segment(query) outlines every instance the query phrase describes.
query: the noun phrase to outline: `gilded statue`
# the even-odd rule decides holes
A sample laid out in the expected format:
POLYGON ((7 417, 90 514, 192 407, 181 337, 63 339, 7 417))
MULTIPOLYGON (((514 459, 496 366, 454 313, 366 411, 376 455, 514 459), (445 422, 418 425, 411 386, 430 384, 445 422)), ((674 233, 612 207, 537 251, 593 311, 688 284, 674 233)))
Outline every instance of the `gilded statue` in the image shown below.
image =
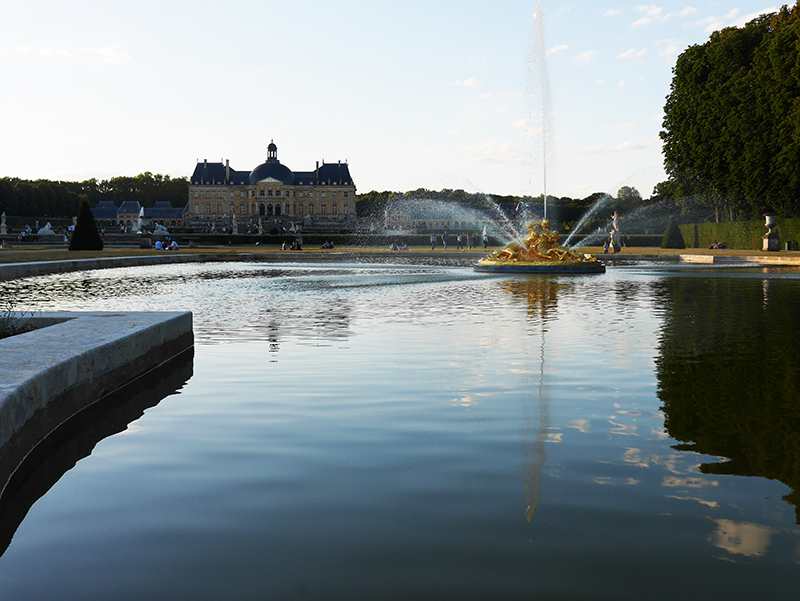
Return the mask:
POLYGON ((525 238, 512 242, 503 248, 490 254, 478 263, 592 263, 598 260, 592 255, 586 255, 575 253, 559 245, 559 237, 558 232, 549 230, 549 221, 545 219, 540 222, 530 222, 526 223, 528 234, 525 238))

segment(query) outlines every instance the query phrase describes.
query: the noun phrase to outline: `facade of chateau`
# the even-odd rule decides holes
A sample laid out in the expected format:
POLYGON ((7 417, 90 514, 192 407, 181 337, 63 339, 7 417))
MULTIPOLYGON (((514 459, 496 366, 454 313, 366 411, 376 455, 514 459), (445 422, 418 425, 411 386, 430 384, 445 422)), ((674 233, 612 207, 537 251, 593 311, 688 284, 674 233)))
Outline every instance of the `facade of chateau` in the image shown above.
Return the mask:
POLYGON ((223 163, 198 162, 190 180, 187 221, 192 225, 226 226, 232 224, 234 216, 237 224, 245 226, 260 222, 266 227, 277 226, 289 227, 298 224, 315 227, 347 227, 355 222, 356 187, 352 180, 347 163, 317 163, 316 168, 308 172, 294 172, 277 159, 277 146, 272 142, 268 145, 267 160, 250 171, 237 171, 231 168, 227 160, 223 163))

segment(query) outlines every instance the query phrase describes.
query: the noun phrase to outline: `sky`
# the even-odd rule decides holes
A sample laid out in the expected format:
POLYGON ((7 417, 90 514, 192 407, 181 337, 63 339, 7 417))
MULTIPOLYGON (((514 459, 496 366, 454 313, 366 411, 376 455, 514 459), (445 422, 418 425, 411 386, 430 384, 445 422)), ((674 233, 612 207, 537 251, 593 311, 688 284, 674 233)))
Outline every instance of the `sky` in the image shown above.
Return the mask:
POLYGON ((742 24, 781 5, 768 0, 643 4, 584 0, 553 2, 446 0, 407 0, 402 3, 368 1, 178 0, 71 0, 4 1, 0 31, 0 177, 78 181, 151 172, 177 177, 191 175, 198 160, 229 161, 233 170, 250 171, 266 159, 267 145, 274 140, 280 161, 294 171, 313 171, 317 162, 347 161, 358 192, 456 189, 502 195, 551 195, 581 198, 598 191, 615 194, 621 186, 635 186, 645 198, 665 176, 659 135, 676 57, 690 45, 705 43, 713 31, 742 24))

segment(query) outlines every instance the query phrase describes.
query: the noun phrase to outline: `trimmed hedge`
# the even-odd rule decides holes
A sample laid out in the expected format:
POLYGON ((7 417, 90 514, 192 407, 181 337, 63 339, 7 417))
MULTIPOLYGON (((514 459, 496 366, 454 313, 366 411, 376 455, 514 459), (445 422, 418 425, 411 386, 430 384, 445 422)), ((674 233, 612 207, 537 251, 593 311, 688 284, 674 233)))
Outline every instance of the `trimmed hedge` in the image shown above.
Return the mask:
MULTIPOLYGON (((734 222, 686 224, 680 226, 684 240, 691 241, 699 248, 708 248, 715 242, 723 242, 731 249, 762 250, 762 238, 768 231, 764 223, 764 219, 755 220, 734 222), (694 232, 695 226, 697 230, 697 238, 694 232)), ((786 241, 800 241, 800 218, 779 218, 777 220, 777 227, 773 230, 780 236, 782 248, 786 241)))
POLYGON ((69 242, 69 251, 92 250, 103 250, 103 241, 97 229, 94 217, 89 206, 88 201, 83 200, 80 206, 74 231, 69 242))
POLYGON ((682 233, 677 223, 673 217, 670 217, 666 230, 661 241, 661 249, 684 249, 686 246, 682 233))

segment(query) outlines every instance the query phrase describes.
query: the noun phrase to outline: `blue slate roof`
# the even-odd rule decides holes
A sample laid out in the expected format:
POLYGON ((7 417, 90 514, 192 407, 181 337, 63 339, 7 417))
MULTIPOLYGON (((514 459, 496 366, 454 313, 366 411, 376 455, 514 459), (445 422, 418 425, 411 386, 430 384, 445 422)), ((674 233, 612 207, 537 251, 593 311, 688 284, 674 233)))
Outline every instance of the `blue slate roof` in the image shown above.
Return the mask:
POLYGON ((143 217, 156 220, 167 219, 177 220, 182 218, 185 207, 175 208, 167 201, 157 201, 153 207, 143 209, 143 217))
POLYGON ((228 178, 226 181, 226 165, 221 162, 215 163, 205 161, 197 163, 195 170, 190 179, 192 185, 210 184, 229 185, 253 185, 260 181, 270 178, 277 180, 286 185, 353 185, 348 163, 324 163, 313 171, 307 172, 294 172, 286 166, 280 163, 277 157, 277 147, 272 141, 268 147, 268 159, 263 163, 257 166, 250 172, 245 172, 227 169, 228 178))
POLYGON ((96 219, 112 220, 116 218, 117 208, 113 201, 107 200, 101 200, 96 207, 91 208, 93 215, 96 219))
POLYGON ((249 181, 250 172, 238 171, 231 169, 229 170, 230 180, 226 182, 226 167, 222 162, 214 163, 203 161, 205 162, 198 162, 194 171, 190 179, 190 183, 194 185, 205 184, 217 184, 246 185, 249 181))
POLYGON ((127 201, 122 203, 117 212, 117 214, 139 214, 141 210, 141 204, 137 201, 127 201))

